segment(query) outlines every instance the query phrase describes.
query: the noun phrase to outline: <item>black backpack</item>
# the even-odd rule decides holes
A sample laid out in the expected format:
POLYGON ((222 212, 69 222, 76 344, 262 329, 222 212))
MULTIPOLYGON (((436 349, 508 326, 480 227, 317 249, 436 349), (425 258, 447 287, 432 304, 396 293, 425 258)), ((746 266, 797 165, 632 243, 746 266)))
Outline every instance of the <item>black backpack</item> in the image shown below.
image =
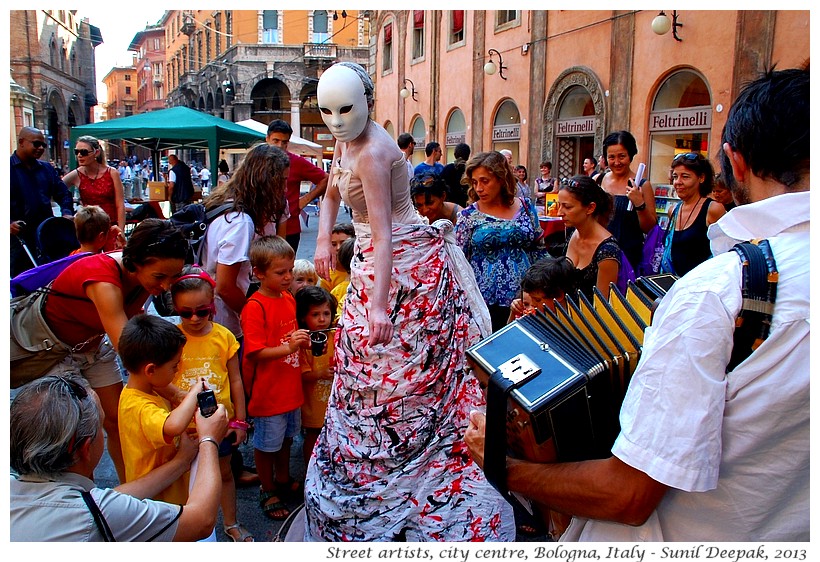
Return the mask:
POLYGON ((205 206, 201 203, 193 203, 184 206, 170 216, 169 220, 182 231, 184 236, 189 242, 189 251, 185 261, 186 264, 201 263, 201 253, 208 226, 217 218, 233 208, 233 202, 221 205, 210 210, 206 210, 205 206))

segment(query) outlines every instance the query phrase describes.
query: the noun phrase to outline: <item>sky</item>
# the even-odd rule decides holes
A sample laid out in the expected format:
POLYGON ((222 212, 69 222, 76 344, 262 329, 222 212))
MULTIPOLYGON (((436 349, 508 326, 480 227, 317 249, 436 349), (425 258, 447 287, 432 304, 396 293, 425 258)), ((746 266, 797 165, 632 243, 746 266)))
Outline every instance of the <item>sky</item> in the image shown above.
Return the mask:
POLYGON ((120 4, 103 2, 94 4, 93 10, 86 10, 78 9, 77 18, 88 17, 90 23, 100 28, 103 41, 95 50, 97 87, 97 95, 100 102, 107 101, 106 88, 102 82, 102 78, 115 66, 129 66, 132 62, 132 55, 128 51, 128 46, 136 34, 147 26, 156 24, 165 12, 156 1, 140 2, 142 9, 124 10, 120 4))

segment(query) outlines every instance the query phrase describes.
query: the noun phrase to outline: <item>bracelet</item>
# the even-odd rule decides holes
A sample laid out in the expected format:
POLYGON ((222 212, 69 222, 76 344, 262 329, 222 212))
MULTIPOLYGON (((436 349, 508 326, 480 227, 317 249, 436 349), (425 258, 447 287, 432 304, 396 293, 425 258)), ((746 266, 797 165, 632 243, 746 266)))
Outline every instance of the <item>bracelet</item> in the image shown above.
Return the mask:
POLYGON ((646 202, 645 202, 638 206, 636 206, 633 208, 637 211, 644 211, 642 210, 646 209, 646 202))
POLYGON ((200 445, 205 442, 210 442, 214 444, 218 449, 219 447, 219 443, 212 437, 207 436, 202 438, 201 438, 199 442, 200 445))
POLYGON ((234 419, 229 422, 228 426, 229 428, 245 430, 246 432, 250 428, 250 424, 243 420, 234 419))

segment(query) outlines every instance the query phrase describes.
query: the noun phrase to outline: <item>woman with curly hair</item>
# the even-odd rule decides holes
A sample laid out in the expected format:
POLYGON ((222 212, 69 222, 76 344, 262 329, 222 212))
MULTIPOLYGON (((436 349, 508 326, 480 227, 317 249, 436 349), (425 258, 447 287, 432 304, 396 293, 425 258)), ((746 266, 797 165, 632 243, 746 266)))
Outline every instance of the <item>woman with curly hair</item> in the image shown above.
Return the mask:
POLYGON ((214 320, 231 330, 237 338, 241 338, 240 313, 246 302, 250 279, 251 267, 248 255, 251 242, 255 237, 271 234, 285 235, 284 226, 289 215, 285 194, 285 187, 289 163, 288 154, 275 146, 260 144, 251 149, 226 183, 219 185, 205 201, 206 209, 210 210, 231 202, 233 207, 214 220, 207 230, 203 255, 203 267, 216 280, 215 299, 216 311, 214 320))
POLYGON ((510 306, 517 293, 522 277, 534 261, 546 255, 546 251, 539 245, 543 234, 533 202, 517 195, 517 180, 504 155, 498 152, 484 152, 474 156, 468 161, 462 182, 469 186, 468 199, 474 202, 461 212, 455 229, 457 240, 473 268, 482 295, 489 309, 494 332, 507 324, 510 314, 510 306))

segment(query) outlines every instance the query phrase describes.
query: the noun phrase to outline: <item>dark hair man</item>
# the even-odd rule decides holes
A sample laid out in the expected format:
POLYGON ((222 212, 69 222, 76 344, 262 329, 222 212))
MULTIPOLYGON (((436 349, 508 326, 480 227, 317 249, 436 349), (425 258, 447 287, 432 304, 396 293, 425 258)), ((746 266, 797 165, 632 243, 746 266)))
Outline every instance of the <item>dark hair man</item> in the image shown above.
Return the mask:
POLYGON ((194 187, 190 169, 188 165, 179 159, 177 155, 172 154, 168 156, 169 171, 166 182, 168 189, 168 197, 171 202, 172 208, 172 212, 191 202, 194 195, 194 187))
POLYGON ((324 195, 327 186, 328 176, 322 169, 312 164, 308 160, 289 151, 288 148, 293 131, 290 125, 282 119, 275 119, 269 124, 266 139, 267 144, 279 147, 287 153, 291 163, 286 185, 286 197, 288 201, 290 216, 286 224, 286 239, 296 253, 301 236, 300 212, 313 200, 324 195), (303 197, 300 190, 302 181, 307 181, 314 185, 303 197))
POLYGON ((405 132, 400 134, 397 138, 397 144, 400 150, 405 154, 405 158, 408 171, 408 176, 411 180, 414 175, 414 169, 411 158, 415 150, 416 142, 410 133, 405 132))
POLYGON ((440 144, 434 141, 430 141, 425 147, 426 159, 414 168, 414 175, 427 174, 432 173, 440 176, 443 171, 444 167, 440 162, 442 155, 442 150, 440 144))
POLYGON ((460 183, 466 166, 466 162, 469 158, 471 151, 470 145, 464 143, 460 143, 455 146, 454 151, 455 161, 445 165, 442 173, 442 177, 447 185, 447 200, 452 202, 462 207, 467 207, 467 186, 460 183))
MULTIPOLYGON (((507 487, 565 514, 575 515, 563 539, 613 542, 623 540, 710 541, 809 541, 810 458, 809 351, 810 125, 809 68, 768 72, 745 87, 730 109, 721 139, 723 173, 732 170, 734 198, 741 204, 710 227, 709 236, 714 256, 679 279, 661 301, 645 339, 641 360, 629 386, 620 414, 621 432, 608 459, 569 463, 541 464, 509 459, 507 487), (737 253, 728 251, 735 243, 756 238, 768 239, 779 273, 770 336, 728 374, 736 319, 743 303, 741 288, 742 267, 737 253)), ((483 463, 484 416, 474 412, 465 438, 475 459, 483 463)))

